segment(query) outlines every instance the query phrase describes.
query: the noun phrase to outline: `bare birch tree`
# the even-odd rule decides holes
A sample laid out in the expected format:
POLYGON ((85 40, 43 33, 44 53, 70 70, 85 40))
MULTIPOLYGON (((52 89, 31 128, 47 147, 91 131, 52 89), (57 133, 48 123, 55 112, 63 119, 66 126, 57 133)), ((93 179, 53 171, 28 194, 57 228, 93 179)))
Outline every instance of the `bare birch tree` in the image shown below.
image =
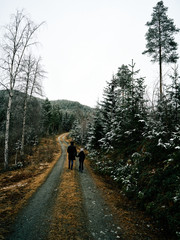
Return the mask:
POLYGON ((15 15, 13 15, 10 24, 5 27, 4 43, 2 45, 3 54, 1 60, 0 66, 4 73, 4 78, 0 84, 8 91, 9 95, 7 110, 6 119, 5 141, 4 158, 4 168, 7 169, 8 165, 9 138, 10 119, 12 102, 14 90, 18 86, 19 82, 19 74, 21 70, 21 65, 23 57, 27 49, 36 43, 34 39, 34 35, 37 30, 42 24, 37 25, 32 22, 26 15, 24 15, 23 11, 17 11, 15 15))
POLYGON ((26 123, 27 109, 28 97, 31 98, 33 94, 34 92, 34 94, 42 96, 42 87, 41 80, 44 76, 45 72, 43 70, 40 61, 41 61, 40 57, 37 61, 30 53, 27 58, 23 60, 22 77, 23 81, 25 81, 25 88, 24 92, 25 92, 24 98, 23 115, 22 133, 21 144, 21 152, 20 150, 21 158, 24 154, 25 135, 26 123))

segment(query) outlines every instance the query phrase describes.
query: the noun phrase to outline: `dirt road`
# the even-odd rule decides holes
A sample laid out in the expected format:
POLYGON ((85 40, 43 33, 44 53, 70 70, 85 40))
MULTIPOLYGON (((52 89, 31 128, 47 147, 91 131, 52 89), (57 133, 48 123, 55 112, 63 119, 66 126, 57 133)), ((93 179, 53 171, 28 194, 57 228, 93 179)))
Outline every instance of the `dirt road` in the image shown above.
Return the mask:
POLYGON ((12 233, 6 238, 9 240, 38 240, 45 239, 48 233, 49 225, 50 222, 55 199, 56 199, 57 189, 59 185, 60 180, 60 176, 62 173, 64 162, 66 158, 66 144, 64 139, 66 134, 60 136, 59 140, 61 144, 62 152, 61 156, 46 180, 44 183, 32 197, 29 201, 27 205, 22 209, 18 215, 14 224, 12 227, 12 233))
MULTIPOLYGON (((124 239, 129 240, 139 239, 155 240, 164 239, 151 234, 149 229, 150 225, 146 222, 143 216, 140 224, 138 215, 140 213, 133 211, 129 216, 126 205, 125 209, 121 207, 118 213, 121 217, 120 221, 116 221, 118 217, 114 218, 118 209, 112 213, 112 208, 107 201, 108 197, 110 197, 110 202, 116 202, 115 197, 111 193, 103 184, 97 184, 97 178, 87 165, 83 173, 78 171, 78 159, 75 161, 73 170, 68 169, 67 154, 67 147, 68 143, 66 139, 66 134, 62 134, 59 138, 62 154, 46 180, 37 191, 29 200, 25 207, 20 211, 11 229, 11 234, 5 239, 10 240, 85 240, 109 240, 124 239), (146 225, 148 229, 144 232, 143 232, 145 228, 139 228, 140 225, 146 225), (117 226, 118 222, 121 226, 117 226), (131 225, 133 229, 129 229, 131 225)), ((119 206, 123 205, 118 202, 114 205, 119 206)))
POLYGON ((87 226, 92 238, 95 239, 109 240, 122 239, 121 234, 121 228, 114 223, 114 221, 113 216, 108 207, 105 203, 98 188, 97 188, 95 183, 87 169, 85 168, 83 174, 80 174, 80 181, 83 195, 85 210, 87 214, 88 222, 87 226))
MULTIPOLYGON (((28 202, 26 206, 21 210, 17 217, 15 222, 12 227, 11 234, 7 238, 7 240, 41 240, 47 239, 52 218, 53 212, 53 208, 56 200, 58 189, 61 183, 61 176, 63 172, 63 167, 66 159, 66 155, 67 143, 65 140, 66 135, 64 134, 59 137, 59 139, 62 149, 62 153, 58 161, 44 183, 37 191, 28 202)), ((87 170, 83 174, 79 172, 79 183, 83 193, 84 205, 84 211, 86 214, 86 220, 87 232, 90 234, 89 239, 113 239, 120 238, 117 232, 117 228, 113 223, 112 216, 99 193, 98 192, 92 179, 87 170)), ((78 171, 78 165, 76 164, 73 171, 78 171)), ((57 239, 61 239, 61 235, 57 235, 57 239)))

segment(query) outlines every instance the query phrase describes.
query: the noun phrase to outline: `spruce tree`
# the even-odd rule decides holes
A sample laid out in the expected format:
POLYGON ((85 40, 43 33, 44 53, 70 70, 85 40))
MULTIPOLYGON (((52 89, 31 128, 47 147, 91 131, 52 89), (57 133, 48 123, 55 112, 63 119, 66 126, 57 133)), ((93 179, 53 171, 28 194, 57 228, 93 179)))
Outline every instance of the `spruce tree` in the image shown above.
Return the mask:
POLYGON ((113 77, 111 81, 107 83, 107 87, 104 89, 103 98, 101 105, 101 110, 103 125, 103 133, 104 137, 101 140, 101 145, 104 150, 109 150, 112 148, 112 144, 110 136, 110 134, 112 130, 112 123, 114 119, 115 111, 115 107, 117 98, 116 91, 116 79, 113 75, 113 77))
POLYGON ((43 125, 44 133, 48 135, 51 133, 52 119, 52 106, 50 101, 46 98, 47 99, 43 102, 42 107, 42 118, 43 116, 42 121, 43 125))
POLYGON ((144 78, 136 77, 140 70, 134 70, 135 63, 131 62, 134 64, 128 66, 123 64, 118 70, 117 77, 117 87, 118 91, 115 109, 115 113, 112 126, 111 139, 113 139, 114 148, 118 148, 119 145, 126 147, 128 145, 138 143, 142 137, 142 133, 144 129, 144 126, 146 118, 146 110, 144 96, 145 87, 144 84, 144 78))
POLYGON ((89 123, 88 133, 87 140, 88 141, 87 145, 89 150, 93 149, 98 150, 100 149, 100 144, 99 140, 104 137, 103 132, 103 128, 102 115, 98 104, 95 110, 93 117, 92 122, 89 123))
POLYGON ((169 91, 170 97, 172 103, 173 113, 174 113, 172 117, 175 122, 175 124, 180 124, 180 120, 179 122, 180 116, 180 77, 178 71, 178 67, 176 64, 174 68, 173 67, 173 72, 170 76, 170 77, 172 80, 171 91, 169 91))

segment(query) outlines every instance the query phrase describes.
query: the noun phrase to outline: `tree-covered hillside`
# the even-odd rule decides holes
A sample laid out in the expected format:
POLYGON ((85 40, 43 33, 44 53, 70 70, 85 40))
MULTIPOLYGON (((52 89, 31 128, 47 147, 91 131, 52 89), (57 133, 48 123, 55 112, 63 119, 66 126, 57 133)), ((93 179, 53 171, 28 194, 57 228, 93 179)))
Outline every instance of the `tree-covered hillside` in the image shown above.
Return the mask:
MULTIPOLYGON (((175 25, 173 20, 167 17, 167 12, 168 8, 164 6, 163 1, 159 1, 153 9, 152 20, 147 23, 148 31, 146 35, 147 44, 146 49, 143 53, 151 56, 153 62, 159 63, 159 87, 155 88, 151 103, 148 99, 145 91, 144 78, 140 77, 140 71, 135 69, 135 65, 133 61, 128 65, 121 65, 117 72, 107 84, 104 90, 103 99, 95 110, 93 118, 88 127, 87 132, 82 134, 87 138, 83 141, 88 150, 92 165, 96 171, 106 176, 118 185, 119 189, 144 211, 153 216, 159 225, 166 233, 167 239, 180 239, 180 77, 178 71, 177 61, 179 57, 177 53, 177 44, 173 35, 180 31, 175 25), (163 68, 165 63, 174 63, 169 68, 169 74, 166 76, 168 84, 164 84, 163 68)), ((79 142, 80 129, 82 129, 81 125, 77 122, 72 131, 72 136, 79 142)))
MULTIPOLYGON (((80 103, 66 100, 49 101, 48 99, 45 100, 38 98, 28 96, 27 107, 27 112, 25 130, 25 153, 30 151, 29 147, 37 144, 40 137, 47 135, 57 134, 69 131, 72 127, 75 120, 83 121, 83 120, 88 118, 92 113, 93 109, 87 106, 81 105, 80 103)), ((21 150, 22 142, 23 117, 24 107, 25 94, 18 91, 14 91, 10 127, 10 136, 9 149, 10 165, 16 161, 11 159, 16 153, 19 155, 21 150)), ((1 167, 3 166, 4 156, 4 140, 5 132, 6 116, 8 100, 8 92, 4 90, 0 90, 0 144, 1 148, 0 155, 0 159, 1 167)), ((22 158, 18 158, 19 162, 22 158)))
POLYGON ((79 109, 80 110, 84 112, 88 112, 87 113, 92 111, 92 108, 89 107, 85 105, 79 104, 81 103, 74 101, 66 100, 62 99, 64 100, 57 100, 51 101, 52 105, 58 105, 60 108, 61 109, 66 111, 75 112, 79 109))
MULTIPOLYGON (((164 87, 165 91, 161 100, 157 99, 152 105, 146 100, 144 79, 139 76, 140 72, 135 70, 135 64, 130 65, 122 65, 118 71, 108 83, 104 90, 103 99, 99 104, 95 110, 92 118, 88 125, 88 129, 84 134, 84 144, 89 151, 89 155, 93 168, 103 175, 108 177, 112 182, 116 183, 123 193, 135 202, 138 206, 156 219, 160 227, 164 229, 168 234, 168 239, 175 239, 180 236, 180 135, 180 79, 177 67, 172 71, 172 75, 168 79, 172 81, 169 86, 164 87)), ((80 138, 82 125, 75 121, 76 124, 72 130, 71 134, 77 142, 81 143, 80 138)))

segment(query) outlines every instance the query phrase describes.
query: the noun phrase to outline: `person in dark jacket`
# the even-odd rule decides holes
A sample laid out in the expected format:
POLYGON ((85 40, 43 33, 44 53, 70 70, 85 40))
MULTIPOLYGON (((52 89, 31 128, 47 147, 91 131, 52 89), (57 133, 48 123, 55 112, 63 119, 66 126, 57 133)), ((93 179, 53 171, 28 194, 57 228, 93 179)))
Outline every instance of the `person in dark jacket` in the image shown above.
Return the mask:
POLYGON ((77 157, 79 157, 79 171, 82 172, 83 172, 83 165, 85 158, 85 154, 83 150, 83 149, 82 147, 77 157))
POLYGON ((69 166, 69 170, 71 167, 71 171, 73 168, 73 160, 75 160, 75 158, 77 155, 77 151, 75 145, 74 147, 74 142, 71 142, 71 143, 70 147, 69 145, 67 150, 68 154, 69 166))

